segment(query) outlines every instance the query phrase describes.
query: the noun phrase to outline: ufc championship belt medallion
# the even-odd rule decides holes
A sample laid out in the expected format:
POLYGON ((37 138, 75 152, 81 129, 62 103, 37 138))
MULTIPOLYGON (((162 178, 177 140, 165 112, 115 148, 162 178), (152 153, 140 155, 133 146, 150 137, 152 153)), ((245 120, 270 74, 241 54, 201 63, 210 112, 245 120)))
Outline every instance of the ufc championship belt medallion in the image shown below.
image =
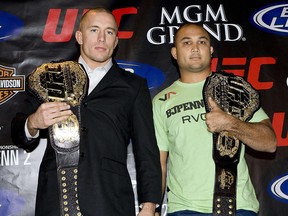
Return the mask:
POLYGON ((80 115, 80 105, 83 99, 87 94, 88 80, 86 72, 79 63, 72 61, 65 61, 61 62, 54 62, 43 64, 35 69, 28 77, 28 88, 42 103, 58 101, 65 102, 70 105, 70 108, 73 113, 66 121, 62 121, 53 125, 48 128, 50 142, 56 154, 57 170, 57 176, 59 188, 60 208, 61 216, 68 215, 81 215, 77 195, 77 178, 79 155, 80 131, 81 116, 80 115))
MULTIPOLYGON (((213 158, 216 166, 215 179, 213 203, 213 216, 236 216, 236 196, 237 174, 237 167, 239 160, 241 150, 242 142, 232 135, 227 132, 213 133, 213 158)), ((247 121, 251 119, 254 113, 259 109, 260 105, 259 94, 252 86, 241 77, 235 76, 235 75, 223 72, 214 72, 206 80, 203 90, 203 96, 205 104, 205 108, 207 113, 211 111, 208 102, 208 98, 211 97, 221 108, 225 112, 243 121, 247 121)))

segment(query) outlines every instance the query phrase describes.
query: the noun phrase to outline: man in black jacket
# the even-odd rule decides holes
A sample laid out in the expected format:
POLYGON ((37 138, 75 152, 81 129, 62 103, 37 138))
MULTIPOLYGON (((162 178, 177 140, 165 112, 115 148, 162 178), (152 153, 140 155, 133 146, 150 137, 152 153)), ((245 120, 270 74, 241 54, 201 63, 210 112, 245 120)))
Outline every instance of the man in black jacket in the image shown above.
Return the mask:
MULTIPOLYGON (((79 160, 75 170, 77 180, 75 182, 77 209, 69 215, 134 216, 135 212, 134 195, 126 163, 128 144, 132 141, 135 160, 138 198, 141 209, 139 216, 150 216, 154 215, 156 204, 160 202, 161 196, 161 171, 159 157, 159 152, 156 142, 152 117, 152 109, 149 91, 147 87, 146 80, 119 68, 115 61, 111 57, 118 42, 117 32, 118 28, 114 16, 104 8, 91 9, 81 18, 79 30, 75 33, 76 39, 80 46, 80 56, 78 62, 84 66, 89 78, 88 96, 84 98, 80 106, 81 124, 79 150, 79 160)), ((29 111, 22 113, 18 113, 12 122, 12 138, 14 143, 28 151, 32 151, 39 143, 40 138, 43 133, 47 136, 47 128, 60 122, 67 120, 72 113, 71 106, 64 102, 54 101, 40 104, 35 97, 31 97, 29 111)), ((63 215, 71 209, 65 208, 69 203, 65 198, 63 185, 59 184, 59 172, 57 175, 57 154, 51 145, 51 135, 40 167, 36 204, 36 215, 63 215)))

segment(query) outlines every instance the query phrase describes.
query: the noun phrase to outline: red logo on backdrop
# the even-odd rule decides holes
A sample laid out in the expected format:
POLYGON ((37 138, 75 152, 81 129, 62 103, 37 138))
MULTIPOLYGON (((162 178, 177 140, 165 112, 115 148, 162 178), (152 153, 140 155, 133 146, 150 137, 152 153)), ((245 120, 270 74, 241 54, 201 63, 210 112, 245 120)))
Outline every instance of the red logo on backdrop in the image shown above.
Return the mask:
MULTIPOLYGON (((65 15, 64 20, 60 22, 60 17, 61 13, 63 13, 62 9, 50 9, 48 15, 42 39, 46 42, 67 42, 71 40, 75 26, 77 18, 82 16, 88 9, 83 10, 82 14, 78 15, 80 9, 67 9, 65 15), (63 26, 61 30, 59 30, 59 26, 63 26)), ((123 16, 137 14, 138 12, 137 8, 133 7, 128 7, 126 8, 121 8, 113 10, 112 12, 115 17, 118 26, 120 26, 121 20, 123 16)), ((133 35, 133 31, 119 29, 118 34, 119 39, 130 39, 133 35)))
POLYGON ((17 69, 10 67, 6 67, 2 65, 0 65, 0 104, 2 104, 4 103, 20 91, 25 91, 24 79, 24 75, 20 75, 16 76, 15 74, 15 70, 17 69))
POLYGON ((232 73, 238 76, 244 77, 242 76, 246 75, 247 76, 247 80, 255 89, 260 90, 267 90, 272 88, 273 86, 273 81, 265 81, 265 82, 260 80, 261 72, 261 68, 265 66, 271 65, 275 65, 276 63, 276 59, 272 57, 255 57, 251 59, 250 60, 245 57, 237 58, 233 58, 227 57, 222 59, 222 61, 218 58, 213 58, 212 61, 212 71, 216 71, 217 66, 219 65, 221 69, 229 73, 232 73), (247 65, 249 66, 247 71, 246 72, 247 65))

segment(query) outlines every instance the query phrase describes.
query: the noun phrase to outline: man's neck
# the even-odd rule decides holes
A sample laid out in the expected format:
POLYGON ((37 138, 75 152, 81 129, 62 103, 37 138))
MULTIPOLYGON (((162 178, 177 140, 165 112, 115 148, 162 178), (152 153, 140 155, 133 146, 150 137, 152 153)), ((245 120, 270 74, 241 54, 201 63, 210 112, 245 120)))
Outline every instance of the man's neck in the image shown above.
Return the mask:
POLYGON ((88 60, 88 61, 80 55, 79 60, 80 63, 81 61, 84 65, 85 67, 85 64, 87 68, 88 66, 91 71, 92 71, 96 68, 103 67, 107 69, 108 71, 112 65, 112 60, 111 58, 109 59, 105 62, 101 63, 97 63, 97 64, 94 62, 93 61, 91 65, 91 61, 88 60))
POLYGON ((91 70, 95 70, 93 69, 100 67, 105 67, 109 62, 110 64, 110 60, 111 61, 113 60, 110 58, 108 59, 104 62, 96 62, 90 59, 88 59, 80 55, 80 59, 81 57, 82 59, 91 70))
POLYGON ((204 71, 202 72, 180 72, 180 81, 184 83, 197 83, 202 81, 206 79, 211 73, 211 71, 204 71))

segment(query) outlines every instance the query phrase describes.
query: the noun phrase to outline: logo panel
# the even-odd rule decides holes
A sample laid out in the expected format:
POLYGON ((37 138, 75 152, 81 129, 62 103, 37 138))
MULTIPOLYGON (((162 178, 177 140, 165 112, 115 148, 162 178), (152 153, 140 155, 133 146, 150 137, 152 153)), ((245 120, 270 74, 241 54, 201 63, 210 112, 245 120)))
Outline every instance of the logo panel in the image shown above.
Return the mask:
POLYGON ((285 175, 278 177, 271 182, 268 187, 268 189, 270 196, 276 199, 285 203, 288 203, 288 173, 285 174, 285 175))
POLYGON ((0 42, 4 41, 16 36, 21 33, 24 27, 24 24, 21 19, 13 15, 3 11, 0 11, 0 42))
POLYGON ((6 102, 20 91, 25 91, 25 85, 24 83, 25 79, 24 75, 20 75, 16 76, 15 71, 17 69, 10 67, 6 67, 2 65, 0 65, 0 105, 6 102))
POLYGON ((287 36, 288 34, 288 4, 274 4, 276 5, 271 5, 261 9, 253 14, 250 20, 252 24, 264 31, 285 36, 287 36))

